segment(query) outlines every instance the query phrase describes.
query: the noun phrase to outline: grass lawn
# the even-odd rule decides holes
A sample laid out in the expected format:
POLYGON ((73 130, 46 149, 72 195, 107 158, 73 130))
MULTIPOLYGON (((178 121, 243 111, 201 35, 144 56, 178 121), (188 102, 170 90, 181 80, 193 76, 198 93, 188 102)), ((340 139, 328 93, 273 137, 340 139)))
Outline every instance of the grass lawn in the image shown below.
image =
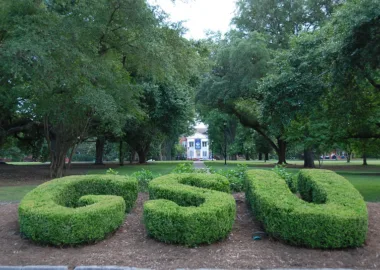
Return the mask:
MULTIPOLYGON (((366 201, 375 202, 380 202, 380 166, 377 170, 366 171, 364 167, 359 167, 358 169, 346 171, 340 169, 335 172, 343 176, 353 184, 356 189, 360 192, 366 201)), ((268 170, 272 169, 275 162, 268 161, 268 167, 257 167, 258 162, 247 162, 227 161, 227 165, 224 165, 224 161, 215 161, 211 162, 205 162, 206 165, 211 167, 216 170, 228 169, 232 169, 236 168, 239 163, 247 164, 250 169, 261 169, 268 170)), ((336 162, 342 163, 340 161, 325 161, 325 168, 329 170, 328 165, 342 165, 334 163, 336 162)), ((287 171, 291 173, 295 173, 300 170, 297 168, 288 168, 287 171)), ((377 165, 376 162, 372 162, 372 164, 377 165)), ((362 164, 355 164, 354 162, 353 166, 362 164)), ((262 160, 260 164, 263 165, 262 160)), ((301 164, 303 162, 297 162, 301 164)), ((343 164, 346 165, 347 163, 343 164)))
MULTIPOLYGON (((380 167, 375 166, 369 171, 363 167, 359 166, 353 170, 345 170, 340 168, 336 172, 350 181, 359 191, 363 196, 366 201, 380 202, 380 167)), ((142 165, 127 165, 114 169, 122 175, 129 175, 142 169, 150 170, 155 176, 168 174, 180 163, 187 162, 185 161, 170 161, 166 162, 154 162, 142 165)), ((264 169, 268 170, 273 168, 276 162, 275 160, 270 160, 265 163, 262 161, 227 161, 227 165, 225 166, 223 161, 207 161, 204 163, 216 170, 227 169, 232 169, 236 168, 237 164, 247 164, 249 169, 264 169)), ((29 191, 36 186, 31 185, 27 185, 21 186, 0 187, 0 201, 19 201, 29 191)), ((324 168, 329 169, 329 165, 345 165, 348 163, 341 161, 324 161, 324 168)), ((107 169, 107 165, 102 168, 88 171, 88 174, 104 174, 107 169)), ((288 168, 287 171, 294 174, 300 170, 297 168, 288 168)), ((379 160, 370 160, 368 164, 380 165, 379 160)), ((360 161, 356 161, 351 164, 351 166, 360 165, 360 161)), ((302 161, 296 161, 296 164, 302 165, 302 161)), ((20 164, 26 165, 24 162, 20 164)))
POLYGON ((380 202, 380 173, 370 173, 360 174, 353 172, 338 172, 339 174, 343 176, 352 183, 355 187, 363 196, 366 201, 376 202, 380 202))
MULTIPOLYGON (((155 175, 162 175, 169 174, 178 164, 183 163, 188 161, 161 161, 159 162, 152 162, 147 164, 139 165, 126 165, 122 167, 116 168, 114 168, 114 170, 119 172, 119 174, 124 175, 129 175, 142 169, 149 170, 155 175)), ((107 165, 102 169, 91 170, 87 173, 90 174, 103 174, 105 173, 107 169, 107 165)))
POLYGON ((7 162, 7 164, 14 165, 39 165, 46 164, 48 163, 36 162, 7 162))
POLYGON ((13 202, 19 201, 30 191, 36 187, 36 185, 24 185, 22 186, 12 186, 0 187, 0 201, 13 202))
MULTIPOLYGON (((362 166, 362 159, 352 159, 350 163, 349 162, 348 164, 346 160, 325 160, 321 161, 321 163, 322 167, 339 166, 362 166)), ((277 160, 273 159, 267 161, 253 160, 248 161, 244 160, 227 160, 227 165, 232 164, 246 164, 249 166, 258 166, 256 165, 265 166, 274 166, 277 162, 277 160)), ((367 159, 368 167, 377 166, 379 166, 379 171, 380 169, 380 159, 367 159)), ((290 165, 294 165, 303 166, 303 160, 287 160, 288 164, 290 165)), ((216 161, 205 161, 205 163, 216 164, 223 164, 224 166, 224 160, 218 160, 216 161)), ((317 167, 318 165, 318 160, 315 160, 315 163, 317 167)))

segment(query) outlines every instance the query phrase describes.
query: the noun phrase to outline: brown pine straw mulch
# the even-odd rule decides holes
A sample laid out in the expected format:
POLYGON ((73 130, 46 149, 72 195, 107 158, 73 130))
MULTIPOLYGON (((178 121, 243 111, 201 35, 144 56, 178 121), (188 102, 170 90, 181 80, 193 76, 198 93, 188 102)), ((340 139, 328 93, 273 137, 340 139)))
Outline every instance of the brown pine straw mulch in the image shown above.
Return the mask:
POLYGON ((360 248, 333 250, 326 250, 310 249, 290 246, 268 237, 255 242, 252 238, 253 232, 262 231, 259 223, 252 216, 246 205, 243 192, 234 195, 237 202, 237 213, 234 228, 227 239, 213 244, 192 248, 162 243, 148 237, 142 222, 142 203, 148 199, 148 194, 140 194, 136 206, 127 217, 125 222, 117 232, 101 242, 86 246, 61 248, 46 246, 40 246, 20 237, 17 212, 18 204, 10 204, 0 205, 0 265, 67 265, 71 268, 80 265, 113 265, 160 269, 193 268, 222 268, 227 269, 280 268, 290 267, 297 268, 323 268, 327 267, 338 268, 380 269, 380 203, 368 203, 369 217, 369 228, 367 240, 364 246, 360 248))

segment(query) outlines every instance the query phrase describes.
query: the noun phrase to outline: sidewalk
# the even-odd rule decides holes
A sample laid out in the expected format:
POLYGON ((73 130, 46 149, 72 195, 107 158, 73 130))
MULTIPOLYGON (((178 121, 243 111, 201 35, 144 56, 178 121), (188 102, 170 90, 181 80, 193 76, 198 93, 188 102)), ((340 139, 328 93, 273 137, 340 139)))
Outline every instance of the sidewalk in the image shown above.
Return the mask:
POLYGON ((208 169, 204 163, 203 161, 194 161, 193 163, 194 169, 203 169, 207 170, 208 169))

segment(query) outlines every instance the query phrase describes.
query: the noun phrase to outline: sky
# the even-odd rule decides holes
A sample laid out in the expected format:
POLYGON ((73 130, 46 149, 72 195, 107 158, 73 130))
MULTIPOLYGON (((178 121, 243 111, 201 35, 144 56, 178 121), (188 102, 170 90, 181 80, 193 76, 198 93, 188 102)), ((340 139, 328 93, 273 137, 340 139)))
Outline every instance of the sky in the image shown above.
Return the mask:
POLYGON ((230 22, 233 16, 235 9, 235 4, 236 0, 176 0, 174 4, 172 0, 149 0, 148 2, 153 5, 159 5, 164 11, 170 15, 171 21, 185 21, 184 26, 189 29, 188 33, 184 36, 187 38, 199 39, 207 37, 204 32, 208 30, 217 31, 224 33, 228 31, 230 22))

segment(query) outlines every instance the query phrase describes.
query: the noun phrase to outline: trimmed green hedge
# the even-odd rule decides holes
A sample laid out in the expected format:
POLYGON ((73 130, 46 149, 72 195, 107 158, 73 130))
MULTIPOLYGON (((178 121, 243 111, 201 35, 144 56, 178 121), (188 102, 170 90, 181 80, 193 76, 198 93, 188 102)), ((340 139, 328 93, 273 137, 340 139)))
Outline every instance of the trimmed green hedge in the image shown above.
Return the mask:
POLYGON ((45 244, 62 245, 72 245, 97 241, 105 238, 106 235, 116 230, 124 221, 125 215, 133 206, 137 198, 137 183, 136 179, 123 176, 107 175, 87 175, 83 176, 71 176, 53 180, 45 183, 28 193, 21 202, 19 206, 19 216, 20 230, 22 235, 34 241, 45 244))
POLYGON ((365 240, 368 227, 368 215, 366 205, 360 193, 344 178, 331 171, 325 170, 305 170, 300 171, 297 179, 298 191, 304 200, 291 193, 285 181, 274 172, 261 170, 252 170, 247 172, 247 184, 246 197, 258 220, 263 223, 268 234, 292 244, 317 248, 332 248, 355 247, 363 245, 365 240))
POLYGON ((144 204, 144 222, 149 235, 161 241, 168 243, 176 243, 191 246, 197 245, 203 243, 211 243, 227 237, 231 230, 234 222, 236 211, 236 204, 232 195, 226 193, 230 193, 229 182, 225 177, 214 174, 171 174, 157 178, 150 182, 149 187, 150 200, 144 204))

